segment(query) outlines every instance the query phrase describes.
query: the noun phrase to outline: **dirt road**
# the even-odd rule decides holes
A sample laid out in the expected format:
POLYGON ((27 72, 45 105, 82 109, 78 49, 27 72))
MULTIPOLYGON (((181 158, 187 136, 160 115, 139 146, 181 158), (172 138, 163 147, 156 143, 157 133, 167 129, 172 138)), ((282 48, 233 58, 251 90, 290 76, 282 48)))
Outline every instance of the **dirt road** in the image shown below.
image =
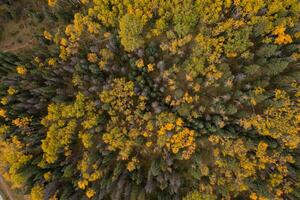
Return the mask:
POLYGON ((0 189, 4 192, 8 199, 9 200, 14 200, 13 194, 12 193, 9 187, 5 181, 4 180, 2 176, 0 174, 0 189))

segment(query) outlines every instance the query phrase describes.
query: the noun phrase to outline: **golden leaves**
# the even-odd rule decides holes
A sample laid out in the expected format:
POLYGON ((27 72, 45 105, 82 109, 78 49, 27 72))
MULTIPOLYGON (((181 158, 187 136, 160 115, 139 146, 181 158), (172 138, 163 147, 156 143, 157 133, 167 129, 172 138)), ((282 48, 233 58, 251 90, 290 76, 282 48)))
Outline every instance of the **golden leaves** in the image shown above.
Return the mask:
POLYGON ((160 127, 160 128, 157 132, 158 140, 157 142, 163 141, 165 137, 167 137, 165 143, 162 145, 164 146, 173 153, 176 154, 181 150, 183 150, 182 154, 182 158, 188 160, 194 152, 196 144, 195 143, 195 133, 194 131, 184 127, 184 123, 182 119, 181 118, 177 118, 175 122, 176 123, 167 123, 160 127), (167 135, 171 134, 171 136, 167 135))
POLYGON ((144 67, 144 63, 143 59, 138 59, 135 64, 136 64, 137 67, 140 68, 144 67))
MULTIPOLYGON (((31 155, 27 155, 22 152, 22 150, 18 149, 15 144, 8 142, 7 142, 0 140, 0 168, 1 174, 3 174, 4 178, 12 183, 12 187, 15 188, 22 188, 24 183, 26 182, 27 178, 24 174, 19 173, 19 170, 25 165, 29 162, 32 157, 31 155)), ((17 138, 14 139, 15 143, 18 143, 17 138)))
POLYGON ((45 195, 44 193, 44 189, 43 185, 39 184, 35 185, 31 190, 31 200, 43 200, 45 195))
POLYGON ((49 58, 48 63, 49 66, 54 66, 56 63, 56 59, 54 58, 49 58))
POLYGON ((16 70, 19 75, 26 75, 27 71, 27 69, 23 66, 18 66, 17 65, 16 70))
POLYGON ((154 64, 151 64, 151 63, 147 65, 147 71, 150 72, 154 71, 154 64))
POLYGON ((0 117, 5 118, 7 117, 7 114, 5 109, 1 108, 0 111, 0 117))
POLYGON ((16 89, 14 89, 11 85, 7 91, 7 93, 11 96, 15 94, 17 92, 16 89))
POLYGON ((88 181, 86 180, 80 180, 80 182, 79 180, 77 184, 80 189, 85 189, 88 184, 88 181))
POLYGON ((91 188, 88 188, 86 192, 86 196, 90 199, 96 194, 95 190, 91 188))
POLYGON ((52 34, 49 32, 45 30, 43 33, 43 34, 46 39, 51 41, 53 38, 52 34))
POLYGON ((136 169, 139 162, 136 157, 133 157, 130 162, 127 163, 127 169, 130 173, 131 172, 136 169))

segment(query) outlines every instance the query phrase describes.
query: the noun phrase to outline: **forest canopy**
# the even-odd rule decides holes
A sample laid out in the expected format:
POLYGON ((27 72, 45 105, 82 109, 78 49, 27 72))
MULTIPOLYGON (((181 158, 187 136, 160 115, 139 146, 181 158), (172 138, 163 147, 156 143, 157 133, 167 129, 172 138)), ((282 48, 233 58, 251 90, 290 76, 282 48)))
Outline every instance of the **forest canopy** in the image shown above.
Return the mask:
POLYGON ((21 1, 5 0, 0 6, 0 23, 0 35, 6 35, 7 26, 24 20, 32 30, 32 43, 20 51, 1 48, 1 41, 8 38, 0 38, 0 173, 13 189, 21 191, 33 200, 75 200, 79 199, 116 200, 207 200, 232 199, 267 200, 300 199, 300 2, 296 0, 76 0, 57 0, 21 1), (18 8, 26 3, 29 7, 19 14, 18 8))

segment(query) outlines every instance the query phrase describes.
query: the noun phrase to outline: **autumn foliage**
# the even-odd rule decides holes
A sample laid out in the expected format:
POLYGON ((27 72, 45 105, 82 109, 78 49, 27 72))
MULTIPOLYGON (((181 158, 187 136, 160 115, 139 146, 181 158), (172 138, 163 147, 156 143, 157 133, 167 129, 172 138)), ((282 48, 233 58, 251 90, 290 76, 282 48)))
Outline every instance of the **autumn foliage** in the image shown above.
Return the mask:
POLYGON ((195 200, 234 199, 267 200, 300 199, 300 14, 300 2, 296 0, 156 0, 81 0, 74 1, 48 0, 49 11, 60 14, 65 5, 71 8, 68 12, 73 17, 57 30, 43 30, 40 34, 39 51, 32 51, 24 56, 18 55, 0 54, 0 63, 12 70, 0 70, 0 129, 0 172, 14 188, 22 188, 33 200, 46 199, 126 199, 195 200))

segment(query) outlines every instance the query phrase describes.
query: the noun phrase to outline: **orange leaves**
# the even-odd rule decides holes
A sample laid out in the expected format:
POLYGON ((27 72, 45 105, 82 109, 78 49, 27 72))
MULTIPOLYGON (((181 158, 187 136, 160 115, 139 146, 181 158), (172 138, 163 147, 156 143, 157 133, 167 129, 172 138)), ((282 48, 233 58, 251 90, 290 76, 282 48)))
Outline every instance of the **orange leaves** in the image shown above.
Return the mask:
POLYGON ((18 74, 24 76, 22 75, 26 75, 27 71, 27 69, 23 66, 18 66, 17 65, 16 70, 18 74))
POLYGON ((18 118, 12 121, 12 124, 21 128, 24 127, 28 127, 28 126, 31 121, 31 119, 27 117, 22 117, 24 118, 18 118))
POLYGON ((150 72, 154 71, 154 64, 151 64, 151 63, 147 65, 147 71, 150 72))
POLYGON ((89 188, 86 192, 86 196, 90 199, 96 194, 95 190, 91 188, 89 188))
POLYGON ((136 169, 139 162, 136 157, 133 157, 130 162, 127 163, 127 169, 130 173, 131 172, 136 169))
POLYGON ((290 35, 286 34, 280 34, 282 35, 278 35, 278 36, 275 40, 275 44, 287 44, 292 43, 292 39, 290 35))
POLYGON ((48 4, 50 7, 54 7, 56 5, 57 1, 58 0, 48 0, 48 4))
POLYGON ((277 38, 275 40, 275 44, 287 44, 292 43, 292 39, 290 35, 285 33, 286 28, 282 25, 278 25, 280 26, 277 26, 273 32, 273 34, 277 36, 277 38))
POLYGON ((80 189, 85 189, 88 184, 88 181, 86 180, 80 180, 80 182, 79 180, 77 184, 80 189))
POLYGON ((62 38, 60 41, 60 45, 65 46, 67 46, 68 42, 66 38, 62 38))
POLYGON ((97 55, 94 53, 89 53, 87 56, 88 61, 92 63, 96 63, 98 59, 97 55))
POLYGON ((268 200, 268 199, 262 196, 258 196, 257 194, 252 192, 249 197, 250 199, 251 200, 268 200))
POLYGON ((274 35, 283 35, 286 29, 283 25, 279 25, 281 26, 277 26, 273 32, 274 35))
POLYGON ((180 127, 184 126, 183 125, 183 120, 180 118, 179 117, 176 121, 176 125, 180 127))
POLYGON ((143 59, 140 59, 135 62, 137 63, 135 63, 138 68, 143 68, 144 67, 144 63, 143 59))
POLYGON ((6 110, 2 108, 0 110, 0 117, 5 118, 7 117, 6 110))
POLYGON ((160 142, 164 140, 163 146, 164 146, 173 153, 176 154, 180 151, 182 150, 182 158, 188 160, 194 152, 196 146, 195 141, 195 133, 194 131, 184 127, 184 123, 181 118, 177 118, 174 123, 169 122, 161 126, 159 130, 157 132, 158 142, 160 142), (171 134, 171 136, 167 135, 171 134))

